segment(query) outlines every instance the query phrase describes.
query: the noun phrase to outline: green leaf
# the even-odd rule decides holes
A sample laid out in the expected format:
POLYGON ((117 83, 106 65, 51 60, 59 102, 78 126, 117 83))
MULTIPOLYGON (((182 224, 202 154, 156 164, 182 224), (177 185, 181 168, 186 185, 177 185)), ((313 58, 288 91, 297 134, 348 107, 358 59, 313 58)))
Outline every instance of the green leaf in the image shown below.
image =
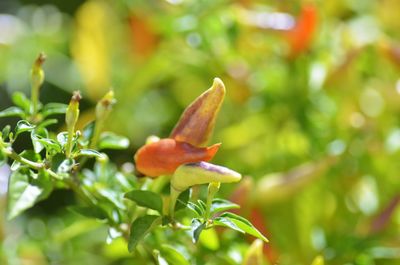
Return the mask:
POLYGON ((177 202, 175 206, 175 211, 178 211, 182 209, 186 208, 186 206, 189 200, 190 196, 190 189, 188 189, 186 190, 180 194, 177 200, 177 202))
POLYGON ((177 265, 190 265, 190 264, 186 257, 185 257, 177 250, 173 247, 165 244, 161 246, 161 254, 164 259, 170 264, 177 265))
POLYGON ((125 137, 117 135, 111 132, 103 132, 100 137, 100 139, 98 143, 98 148, 101 149, 117 149, 117 150, 121 149, 125 149, 129 147, 129 139, 125 137))
POLYGON ((90 157, 100 158, 101 159, 105 157, 105 155, 95 150, 91 149, 80 149, 76 154, 75 152, 75 157, 83 156, 90 157))
POLYGON ((58 153, 52 157, 51 162, 51 169, 59 175, 64 177, 68 177, 71 171, 75 164, 75 161, 72 159, 67 159, 64 154, 58 153))
POLYGON ((3 129, 2 132, 2 136, 3 140, 7 139, 7 138, 9 135, 11 128, 11 126, 10 125, 6 125, 3 129))
POLYGON ((69 210, 76 213, 89 218, 93 218, 101 220, 104 220, 108 218, 107 213, 102 209, 98 207, 88 206, 72 206, 67 208, 69 209, 69 210))
POLYGON ((230 202, 230 201, 218 198, 215 199, 213 199, 211 207, 211 214, 214 214, 218 212, 225 211, 232 209, 237 209, 241 207, 237 204, 230 202))
POLYGON ((51 125, 59 123, 58 122, 58 120, 56 119, 47 119, 43 121, 37 126, 39 126, 43 128, 51 125))
POLYGON ((0 118, 5 117, 11 117, 16 116, 22 118, 26 117, 25 116, 25 112, 22 109, 18 107, 13 106, 1 111, 0 112, 0 118))
POLYGON ((224 217, 215 217, 217 218, 213 219, 213 224, 217 226, 221 226, 230 228, 241 233, 245 233, 246 232, 241 229, 233 222, 228 218, 224 217))
POLYGON ((42 108, 41 112, 44 118, 50 115, 61 114, 65 114, 68 106, 67 104, 57 103, 48 103, 42 108))
POLYGON ((7 161, 7 156, 0 151, 0 166, 3 166, 7 161))
POLYGON ((39 139, 48 137, 48 133, 46 129, 44 128, 36 128, 36 129, 31 131, 31 138, 34 149, 35 153, 39 153, 44 149, 44 145, 39 141, 39 139))
POLYGON ((227 218, 232 221, 235 225, 248 234, 252 235, 258 238, 264 240, 262 241, 268 242, 268 239, 263 235, 246 219, 242 217, 232 213, 227 212, 220 215, 223 217, 227 218))
POLYGON ((125 211, 126 207, 123 202, 123 197, 121 193, 110 189, 104 188, 98 188, 97 191, 101 196, 105 198, 110 202, 116 207, 121 209, 125 211))
POLYGON ((59 142, 62 147, 63 147, 67 144, 68 138, 68 132, 60 132, 57 136, 57 138, 56 136, 58 142, 59 142))
POLYGON ((188 208, 194 212, 194 213, 200 217, 204 215, 205 213, 197 204, 190 202, 188 202, 187 205, 188 208))
POLYGON ((31 171, 21 172, 23 171, 14 171, 10 177, 8 189, 8 219, 14 218, 27 209, 33 206, 40 197, 43 191, 41 187, 34 185, 30 184, 29 179, 29 174, 31 174, 31 171))
POLYGON ((25 113, 29 113, 30 109, 31 102, 23 93, 19 92, 15 92, 12 96, 12 100, 14 104, 22 109, 25 113))
POLYGON ((19 120, 17 124, 15 130, 16 135, 17 137, 20 133, 33 130, 36 127, 28 122, 29 121, 23 120, 19 120))
POLYGON ((206 223, 201 222, 199 219, 195 218, 196 219, 193 219, 191 224, 192 230, 192 239, 195 244, 199 239, 201 233, 206 227, 206 223))
POLYGON ((144 239, 145 236, 150 232, 153 227, 157 225, 161 222, 161 217, 159 216, 151 215, 148 215, 137 218, 132 224, 130 230, 130 235, 128 245, 128 249, 131 253, 134 250, 139 242, 144 239))
POLYGON ((82 134, 84 139, 88 141, 90 141, 90 140, 93 136, 95 126, 95 122, 93 121, 89 123, 83 128, 82 134))
POLYGON ((150 191, 144 190, 133 190, 131 191, 126 193, 124 197, 131 200, 135 202, 140 206, 156 210, 161 214, 162 214, 163 204, 161 196, 158 194, 150 191))

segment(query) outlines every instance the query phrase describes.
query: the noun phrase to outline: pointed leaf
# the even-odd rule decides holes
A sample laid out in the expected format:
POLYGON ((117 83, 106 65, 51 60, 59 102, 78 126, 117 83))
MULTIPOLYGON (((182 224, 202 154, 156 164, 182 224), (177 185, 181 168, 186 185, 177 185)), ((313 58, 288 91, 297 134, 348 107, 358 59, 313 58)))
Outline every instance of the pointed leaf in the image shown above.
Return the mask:
POLYGON ((15 130, 16 136, 23 132, 30 131, 34 129, 36 127, 28 122, 29 121, 23 120, 19 120, 17 124, 15 130))
POLYGON ((37 186, 33 185, 29 183, 28 171, 24 172, 18 171, 14 171, 10 177, 8 191, 8 219, 14 218, 27 209, 33 206, 39 198, 43 191, 43 189, 37 186))
POLYGON ((43 107, 41 112, 44 118, 50 115, 61 114, 65 114, 68 106, 67 104, 57 103, 48 103, 43 107))
POLYGON ((75 157, 84 156, 89 157, 93 157, 102 159, 106 156, 105 155, 95 150, 91 149, 80 149, 75 155, 75 157))
POLYGON ((0 112, 0 118, 4 117, 8 117, 19 116, 17 117, 23 118, 25 117, 25 113, 22 109, 18 107, 13 106, 1 111, 0 112))
POLYGON ((213 224, 217 226, 221 226, 230 228, 241 233, 245 233, 246 232, 241 229, 233 222, 228 218, 222 217, 215 217, 217 218, 213 219, 213 224))
POLYGON ((242 230, 246 232, 246 233, 263 240, 263 241, 268 242, 268 239, 263 235, 246 219, 242 217, 232 213, 227 212, 229 213, 224 213, 220 216, 223 217, 227 218, 230 220, 238 227, 242 230))
POLYGON ((193 219, 191 224, 192 230, 192 239, 195 244, 199 239, 201 233, 206 227, 206 223, 202 222, 198 219, 196 218, 197 219, 193 219))
POLYGON ((19 107, 26 113, 28 113, 30 110, 30 105, 31 103, 29 99, 23 93, 19 92, 15 92, 12 96, 12 100, 15 105, 19 107))
POLYGON ((164 259, 170 264, 177 265, 190 265, 190 264, 186 257, 185 257, 177 250, 173 247, 165 244, 161 246, 161 254, 164 259))
POLYGON ((106 212, 102 209, 98 207, 79 206, 72 206, 67 208, 70 210, 76 213, 89 218, 93 218, 101 220, 106 220, 108 217, 106 212))
POLYGON ((152 209, 157 211, 161 214, 162 214, 163 204, 161 196, 156 193, 150 191, 142 190, 133 190, 127 193, 126 193, 124 197, 131 200, 135 202, 140 206, 152 209))
POLYGON ((153 227, 161 223, 161 217, 159 216, 151 215, 147 215, 137 218, 132 224, 130 230, 130 235, 128 245, 128 249, 131 253, 134 250, 139 242, 144 239, 145 236, 150 232, 153 227))
POLYGON ((100 137, 100 139, 98 143, 98 148, 101 149, 114 149, 118 150, 121 149, 125 149, 129 147, 129 139, 125 137, 115 134, 111 132, 103 132, 100 137))
POLYGON ((212 201, 211 210, 210 210, 212 215, 218 212, 225 211, 232 209, 236 209, 240 208, 240 206, 227 200, 217 198, 212 201))

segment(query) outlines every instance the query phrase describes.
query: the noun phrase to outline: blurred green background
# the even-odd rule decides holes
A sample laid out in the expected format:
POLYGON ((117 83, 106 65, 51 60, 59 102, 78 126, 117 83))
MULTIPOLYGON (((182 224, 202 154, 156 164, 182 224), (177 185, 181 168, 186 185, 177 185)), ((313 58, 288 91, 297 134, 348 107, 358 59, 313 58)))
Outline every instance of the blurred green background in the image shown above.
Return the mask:
MULTIPOLYGON (((227 88, 227 96, 219 117, 212 141, 224 143, 214 161, 249 176, 236 191, 243 205, 243 214, 249 214, 271 241, 265 251, 272 264, 310 264, 315 255, 322 254, 328 264, 364 265, 400 263, 400 153, 400 0, 263 1, 257 0, 159 0, 78 1, 0 0, 0 105, 2 109, 9 106, 11 93, 18 90, 29 93, 29 70, 38 53, 42 51, 48 55, 45 65, 46 79, 41 95, 42 102, 67 102, 72 91, 80 89, 84 97, 81 126, 93 119, 93 105, 112 86, 118 102, 106 128, 130 138, 132 147, 126 152, 113 153, 114 160, 132 162, 132 156, 150 134, 166 138, 186 105, 211 85, 213 77, 221 77, 227 88)), ((0 220, 0 264, 134 264, 121 241, 105 246, 106 231, 100 223, 77 216, 64 209, 75 200, 69 191, 58 191, 52 197, 13 221, 0 220)), ((7 174, 4 167, 0 180, 1 211, 4 211, 7 174)), ((237 187, 231 186, 221 191, 228 197, 237 187)), ((1 120, 3 126, 13 120, 1 120)))

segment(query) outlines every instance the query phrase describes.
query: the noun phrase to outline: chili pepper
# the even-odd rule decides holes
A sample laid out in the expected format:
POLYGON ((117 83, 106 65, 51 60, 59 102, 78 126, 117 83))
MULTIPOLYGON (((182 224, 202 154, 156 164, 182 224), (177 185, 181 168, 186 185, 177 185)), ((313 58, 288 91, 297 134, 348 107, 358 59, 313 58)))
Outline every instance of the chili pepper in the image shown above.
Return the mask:
POLYGON ((220 144, 215 144, 209 147, 197 147, 185 142, 180 142, 174 139, 167 138, 147 144, 138 150, 135 156, 136 167, 139 172, 151 177, 156 177, 160 175, 170 175, 182 164, 211 160, 214 156, 219 148, 220 144))

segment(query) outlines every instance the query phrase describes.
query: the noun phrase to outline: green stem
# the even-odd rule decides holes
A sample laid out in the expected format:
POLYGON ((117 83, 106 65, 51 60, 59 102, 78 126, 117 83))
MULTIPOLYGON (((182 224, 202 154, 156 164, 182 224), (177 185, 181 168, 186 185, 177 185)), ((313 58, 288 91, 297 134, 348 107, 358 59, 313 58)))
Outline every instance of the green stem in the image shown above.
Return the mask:
POLYGON ((208 220, 210 217, 211 208, 213 199, 215 195, 218 191, 220 187, 220 182, 211 182, 208 187, 208 192, 206 204, 206 209, 205 218, 208 220))
POLYGON ((72 146, 74 131, 74 126, 71 127, 73 128, 68 128, 68 137, 66 147, 66 157, 69 158, 70 158, 72 150, 72 146))
POLYGON ((5 148, 2 145, 2 151, 8 156, 12 159, 28 166, 34 169, 38 170, 44 168, 44 164, 42 163, 40 163, 34 162, 23 157, 22 157, 14 151, 11 147, 5 148))
POLYGON ((92 149, 96 149, 98 141, 100 137, 101 132, 103 128, 104 122, 104 120, 96 120, 93 134, 92 138, 90 142, 89 148, 92 149))
POLYGON ((170 216, 172 219, 174 218, 175 206, 178 198, 181 192, 181 191, 176 190, 171 184, 170 203, 169 201, 170 211, 170 216))
POLYGON ((38 104, 39 90, 39 86, 33 86, 31 92, 31 101, 32 105, 31 113, 32 117, 35 117, 37 113, 38 109, 38 104))

